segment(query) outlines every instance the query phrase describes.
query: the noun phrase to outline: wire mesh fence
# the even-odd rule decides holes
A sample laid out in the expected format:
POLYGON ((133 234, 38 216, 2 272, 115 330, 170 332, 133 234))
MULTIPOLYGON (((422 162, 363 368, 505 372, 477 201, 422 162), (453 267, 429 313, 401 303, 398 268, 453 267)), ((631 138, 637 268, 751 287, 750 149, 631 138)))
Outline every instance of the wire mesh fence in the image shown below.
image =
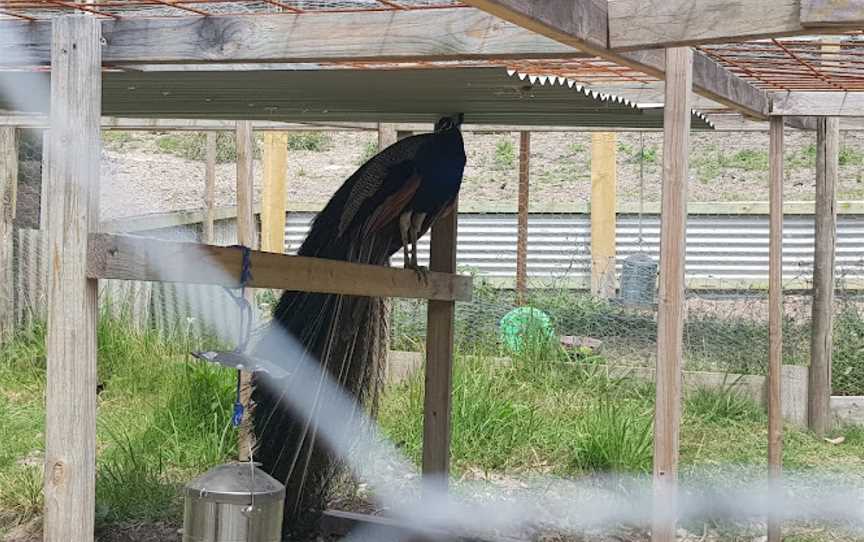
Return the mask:
MULTIPOLYGON (((714 214, 698 210, 688 218, 688 283, 684 340, 684 368, 761 376, 767 369, 767 216, 743 212, 714 214)), ((587 212, 532 214, 529 220, 528 268, 531 290, 526 304, 544 318, 543 330, 561 356, 622 366, 653 367, 656 354, 656 307, 632 306, 621 291, 610 299, 591 295, 590 221, 587 212)), ((514 291, 516 216, 511 212, 482 213, 468 200, 465 207, 475 210, 460 215, 459 263, 462 271, 476 275, 475 300, 457 305, 456 350, 481 351, 507 356, 509 350, 502 320, 518 308, 514 291)), ((163 202, 156 209, 201 208, 208 140, 204 132, 137 132, 105 131, 103 137, 106 210, 103 217, 118 223, 135 211, 140 192, 133 193, 129 206, 117 204, 134 187, 127 181, 115 183, 123 174, 158 176, 153 163, 135 164, 137 155, 160 152, 166 167, 181 167, 196 188, 185 191, 178 201, 163 202), (126 157, 122 167, 111 161, 118 156, 126 157)), ((23 326, 45 317, 47 253, 38 231, 41 213, 42 131, 19 131, 19 180, 13 262, 15 322, 23 326)), ((858 227, 859 215, 841 215, 838 224, 837 284, 833 382, 836 395, 864 395, 864 346, 860 289, 864 275, 864 245, 858 227)), ((787 215, 784 233, 784 279, 785 285, 784 364, 806 366, 809 361, 809 287, 812 253, 812 215, 787 215)), ((103 289, 105 302, 132 307, 140 323, 160 327, 186 325, 195 312, 217 308, 232 315, 230 299, 216 288, 175 285, 125 284, 108 281, 103 289)), ((620 284, 626 260, 638 255, 657 263, 659 252, 659 214, 650 201, 636 212, 618 214, 617 264, 613 279, 620 284)), ((393 350, 421 352, 425 341, 425 305, 421 302, 398 300, 394 302, 391 337, 393 350)), ((236 149, 233 132, 216 132, 217 204, 232 204, 236 149)), ((633 145, 639 145, 640 171, 656 184, 656 135, 620 142, 625 167, 632 169, 633 145)), ((334 145, 334 133, 290 133, 287 146, 294 152, 319 152, 334 145)), ((138 235, 178 240, 200 240, 201 223, 188 219, 185 224, 133 232, 138 235)), ((292 212, 286 219, 286 253, 295 252, 314 214, 310 212, 292 212)), ((502 176, 513 182, 514 137, 498 137, 493 158, 502 176)), ((230 218, 217 221, 215 244, 235 244, 236 231, 230 218)), ((428 238, 420 246, 421 264, 428 258, 428 238)), ((360 150, 360 161, 375 151, 368 145, 360 150)), ((162 194, 148 186, 149 199, 158 200, 162 194)), ((259 136, 255 154, 256 169, 262 146, 259 136)), ((574 152, 584 152, 584 144, 574 144, 574 152)), ((260 175, 256 171, 256 194, 260 189, 260 175)), ((652 277, 650 291, 657 291, 652 277)))

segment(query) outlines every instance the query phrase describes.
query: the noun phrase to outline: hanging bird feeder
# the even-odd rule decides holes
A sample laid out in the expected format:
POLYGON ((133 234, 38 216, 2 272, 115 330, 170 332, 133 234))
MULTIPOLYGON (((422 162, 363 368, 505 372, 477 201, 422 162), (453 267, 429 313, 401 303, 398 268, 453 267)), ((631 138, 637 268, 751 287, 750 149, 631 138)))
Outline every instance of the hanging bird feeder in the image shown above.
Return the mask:
POLYGON ((282 524, 284 508, 285 486, 261 470, 253 463, 236 463, 217 466, 186 485, 185 494, 183 542, 280 542, 282 538, 282 524))

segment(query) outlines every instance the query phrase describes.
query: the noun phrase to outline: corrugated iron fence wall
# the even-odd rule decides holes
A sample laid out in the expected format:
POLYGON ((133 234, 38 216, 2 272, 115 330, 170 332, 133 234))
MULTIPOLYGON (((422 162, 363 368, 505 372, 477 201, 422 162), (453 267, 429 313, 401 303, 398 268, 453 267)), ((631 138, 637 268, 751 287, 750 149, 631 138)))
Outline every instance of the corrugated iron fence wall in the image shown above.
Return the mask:
MULTIPOLYGON (((689 215, 687 236, 687 280, 690 288, 729 289, 764 288, 767 283, 768 247, 768 221, 764 215, 689 215)), ((218 287, 200 285, 140 284, 106 281, 101 292, 117 306, 127 307, 135 318, 152 321, 162 330, 190 326, 199 330, 208 325, 225 336, 232 336, 238 325, 236 305, 228 293, 218 287), (217 319, 205 324, 191 315, 208 315, 217 319)), ((533 214, 529 220, 528 270, 534 286, 552 285, 562 287, 585 288, 590 279, 590 220, 587 214, 533 214)), ((516 214, 460 214, 457 261, 461 269, 470 270, 502 287, 512 287, 515 274, 516 250, 516 214)), ((45 275, 47 260, 41 234, 35 230, 19 229, 15 247, 16 320, 20 323, 44 317, 46 300, 45 275)), ((787 215, 784 225, 784 278, 789 288, 806 287, 811 272, 813 247, 813 216, 787 215)), ((864 284, 864 215, 839 215, 837 238, 837 276, 846 288, 861 288, 864 284)), ((641 221, 636 215, 624 214, 618 218, 617 250, 619 271, 623 258, 642 251, 655 258, 659 258, 659 216, 646 214, 641 221)), ((286 222, 286 252, 294 253, 304 237, 313 217, 313 213, 289 213, 286 222)), ((200 224, 189 225, 136 232, 151 237, 179 240, 197 239, 200 224)), ((229 245, 237 242, 233 219, 216 222, 217 244, 229 245)), ((420 243, 420 260, 425 263, 428 256, 428 238, 420 243)), ((401 258, 393 258, 393 265, 401 265, 401 258)))
MULTIPOLYGON (((686 276, 690 288, 766 288, 768 276, 768 217, 763 215, 689 215, 687 227, 686 276)), ((586 287, 590 279, 590 216, 586 214, 534 214, 529 217, 528 240, 528 275, 538 284, 553 282, 573 287, 586 287)), ((516 214, 459 214, 457 262, 460 267, 497 280, 493 282, 512 287, 515 275, 517 223, 516 214)), ((784 279, 789 287, 803 287, 810 278, 812 267, 814 226, 812 215, 787 215, 784 220, 784 279)), ((659 260, 659 216, 623 214, 617 218, 617 268, 620 273, 621 262, 630 255, 643 252, 659 260)), ((851 281, 864 280, 864 215, 846 215, 838 216, 837 241, 837 277, 851 281)), ((293 253, 302 241, 313 217, 313 213, 290 213, 286 223, 286 251, 293 253)), ((428 238, 420 242, 420 258, 424 263, 428 257, 428 238)), ((393 265, 401 265, 401 258, 394 258, 393 265)))

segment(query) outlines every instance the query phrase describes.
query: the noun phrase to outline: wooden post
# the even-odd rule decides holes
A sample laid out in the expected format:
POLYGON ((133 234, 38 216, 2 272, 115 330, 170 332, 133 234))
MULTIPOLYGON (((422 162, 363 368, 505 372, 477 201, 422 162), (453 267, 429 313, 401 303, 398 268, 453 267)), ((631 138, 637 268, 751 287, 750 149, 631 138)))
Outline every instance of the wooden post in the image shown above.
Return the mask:
POLYGON ((663 157, 663 174, 661 220, 660 263, 656 382, 654 458, 655 514, 652 531, 652 542, 670 542, 675 540, 675 518, 680 419, 681 415, 682 351, 684 313, 684 287, 689 135, 690 130, 693 51, 688 48, 668 48, 666 52, 666 70, 663 157))
POLYGON ((839 120, 835 118, 819 117, 817 121, 816 200, 815 209, 815 233, 811 349, 811 359, 809 375, 808 417, 810 429, 820 436, 830 429, 830 412, 832 345, 836 221, 836 185, 839 161, 839 120))
MULTIPOLYGON (((425 483, 441 489, 446 489, 448 484, 450 448, 451 396, 455 310, 455 302, 443 301, 429 301, 427 312, 427 331, 422 470, 425 483)), ((458 213, 455 205, 453 211, 439 220, 432 228, 430 252, 430 271, 454 273, 456 269, 457 221, 458 213)))
POLYGON ((204 221, 202 231, 202 242, 209 244, 214 243, 215 201, 216 165, 217 142, 216 140, 217 136, 216 132, 208 131, 206 134, 206 155, 205 178, 204 211, 204 221))
MULTIPOLYGON (((253 205, 253 173, 254 143, 251 121, 238 121, 236 127, 237 171, 236 183, 237 217, 237 235, 239 244, 253 249, 257 248, 257 236, 253 205)), ((241 371, 240 400, 244 407, 244 414, 239 433, 239 461, 248 461, 250 450, 254 443, 249 414, 251 393, 251 374, 241 371)), ((253 290, 247 290, 245 295, 247 300, 253 308, 252 312, 255 313, 255 299, 253 290)))
MULTIPOLYGON (((391 123, 378 123, 378 151, 380 152, 400 139, 396 130, 396 125, 391 123)), ((411 135, 409 131, 407 135, 411 135)))
MULTIPOLYGON (((782 276, 783 194, 784 150, 784 117, 771 117, 769 129, 769 202, 770 225, 769 260, 769 349, 768 372, 768 453, 769 475, 772 480, 779 480, 782 469, 782 439, 783 425, 781 395, 782 363, 782 327, 783 323, 782 276)), ((778 519, 771 517, 768 521, 768 542, 780 542, 782 535, 782 525, 778 519)))
POLYGON ((13 225, 16 210, 18 174, 17 145, 16 127, 0 127, 0 345, 14 334, 15 322, 15 303, 14 274, 13 247, 14 229, 13 225))
POLYGON ((617 133, 593 133, 592 137, 591 158, 591 179, 592 183, 590 211, 591 215, 591 242, 592 270, 591 275, 592 295, 611 298, 615 296, 616 215, 617 169, 616 165, 617 151, 617 133))
POLYGON ((521 305, 526 302, 527 290, 527 262, 528 240, 529 194, 530 172, 530 145, 531 133, 523 130, 520 134, 519 163, 518 212, 516 270, 516 282, 517 304, 521 305))
POLYGON ((287 158, 287 134, 283 132, 267 132, 264 136, 263 165, 264 170, 261 221, 261 236, 262 250, 272 252, 283 253, 285 249, 285 226, 287 209, 286 204, 287 158))
POLYGON ((65 16, 54 18, 52 30, 50 144, 49 160, 47 164, 49 271, 46 350, 47 358, 45 444, 44 513, 43 529, 45 542, 92 541, 94 537, 96 433, 97 339, 97 281, 86 279, 88 233, 98 228, 101 97, 101 22, 95 17, 65 16))

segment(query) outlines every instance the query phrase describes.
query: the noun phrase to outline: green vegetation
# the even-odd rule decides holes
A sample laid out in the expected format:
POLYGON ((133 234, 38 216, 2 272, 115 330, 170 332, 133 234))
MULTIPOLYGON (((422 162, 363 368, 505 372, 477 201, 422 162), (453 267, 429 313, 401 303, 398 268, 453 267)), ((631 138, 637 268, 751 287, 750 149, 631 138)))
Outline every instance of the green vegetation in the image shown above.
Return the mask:
POLYGON ((700 181, 706 182, 716 178, 723 169, 737 169, 745 171, 768 171, 768 160, 767 151, 761 150, 746 149, 740 150, 731 155, 726 155, 718 146, 713 146, 709 151, 691 158, 692 167, 698 174, 700 181))
POLYGON ((330 136, 323 132, 309 132, 307 133, 299 132, 288 133, 287 140, 287 149, 295 151, 309 151, 320 152, 328 149, 332 141, 330 136))
MULTIPOLYGON (((151 330, 132 331, 128 322, 106 316, 101 317, 99 328, 99 379, 104 388, 99 397, 97 485, 97 518, 101 523, 131 520, 177 520, 181 512, 180 486, 211 466, 225 461, 235 454, 236 435, 230 424, 235 374, 190 359, 186 352, 203 347, 205 342, 181 331, 170 337, 160 337, 151 330)), ((45 386, 44 327, 36 325, 31 331, 23 331, 0 350, 0 411, 4 412, 5 421, 0 427, 0 532, 42 513, 43 398, 45 386)))
POLYGON ((364 147, 357 161, 357 166, 361 165, 365 163, 374 156, 378 153, 378 145, 377 141, 368 141, 364 147))
MULTIPOLYGON (((457 355, 453 384, 453 461, 457 476, 470 470, 523 472, 535 470, 574 477, 604 471, 644 473, 650 471, 653 433, 653 385, 630 378, 612 379, 594 365, 550 360, 517 360, 507 365, 489 356, 457 355)), ((767 453, 767 422, 761 407, 737 393, 731 385, 721 390, 698 389, 688 395, 685 402, 682 432, 682 467, 685 473, 724 464, 761 468, 767 453)), ((835 446, 798 429, 788 426, 784 461, 789 468, 803 469, 824 468, 861 475, 861 461, 864 457, 864 429, 843 427, 835 433, 846 437, 846 444, 835 446)), ((421 454, 423 389, 422 373, 416 374, 406 382, 389 388, 379 412, 383 431, 417 462, 421 454)))
MULTIPOLYGON (((158 150, 164 153, 173 155, 190 160, 202 161, 206 160, 206 134, 197 132, 192 133, 176 132, 158 136, 155 141, 158 150)), ((217 132, 216 139, 216 163, 228 163, 236 161, 237 156, 235 138, 234 134, 229 132, 217 132)), ((255 144, 254 155, 258 159, 261 154, 259 146, 255 144)))
POLYGON ((494 159, 495 169, 504 170, 513 168, 516 160, 515 148, 511 139, 502 139, 497 142, 494 159))

